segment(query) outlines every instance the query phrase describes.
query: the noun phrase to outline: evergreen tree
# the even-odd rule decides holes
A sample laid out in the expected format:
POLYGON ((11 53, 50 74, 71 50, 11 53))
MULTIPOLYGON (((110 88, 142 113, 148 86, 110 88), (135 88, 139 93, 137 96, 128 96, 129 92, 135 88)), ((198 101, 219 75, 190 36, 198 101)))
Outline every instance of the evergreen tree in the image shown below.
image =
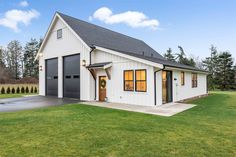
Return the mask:
POLYGON ((21 46, 19 41, 15 40, 14 40, 10 42, 7 47, 6 54, 6 58, 7 66, 10 72, 13 77, 13 78, 18 79, 19 79, 21 75, 22 59, 22 46, 21 46))
POLYGON ((167 60, 175 62, 175 56, 173 55, 172 50, 170 47, 165 54, 164 52, 164 56, 167 60))
POLYGON ((38 77, 38 61, 34 61, 38 51, 39 47, 39 42, 35 39, 31 39, 30 42, 26 43, 26 45, 24 49, 24 56, 23 60, 24 62, 24 71, 23 76, 26 77, 38 77))
POLYGON ((217 89, 217 83, 215 79, 216 75, 216 70, 218 66, 218 60, 219 56, 218 53, 217 48, 212 45, 211 44, 210 53, 211 51, 210 57, 208 57, 204 60, 203 61, 203 65, 206 71, 210 72, 209 73, 208 78, 207 76, 208 82, 208 87, 209 89, 214 90, 216 87, 217 89))
POLYGON ((5 88, 3 86, 1 89, 1 94, 5 94, 5 88))
POLYGON ((185 62, 185 57, 186 59, 185 54, 185 53, 182 47, 180 46, 178 46, 178 47, 180 51, 181 52, 175 55, 177 55, 176 59, 179 63, 184 64, 185 62))
POLYGON ((235 91, 236 89, 236 63, 233 69, 234 73, 234 86, 233 87, 235 91))
POLYGON ((196 65, 195 60, 194 62, 194 58, 188 58, 190 59, 187 58, 183 48, 180 46, 178 46, 178 47, 180 51, 180 53, 178 53, 176 59, 178 62, 179 63, 186 65, 192 66, 195 67, 196 65))
POLYGON ((232 55, 228 52, 222 52, 219 56, 218 62, 218 66, 216 70, 216 75, 215 80, 216 80, 218 85, 221 90, 225 90, 232 89, 234 85, 235 77, 235 75, 234 68, 233 63, 234 65, 232 55))

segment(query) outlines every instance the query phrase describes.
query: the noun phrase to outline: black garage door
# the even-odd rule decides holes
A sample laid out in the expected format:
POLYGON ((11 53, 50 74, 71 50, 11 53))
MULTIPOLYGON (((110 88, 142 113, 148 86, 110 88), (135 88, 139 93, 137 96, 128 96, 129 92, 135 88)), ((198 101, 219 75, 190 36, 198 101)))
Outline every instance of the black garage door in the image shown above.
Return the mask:
POLYGON ((46 60, 46 95, 53 96, 57 96, 58 94, 58 59, 56 58, 57 59, 52 59, 46 60))
POLYGON ((68 56, 64 57, 63 62, 64 72, 63 76, 64 84, 64 97, 77 98, 79 99, 80 97, 80 55, 75 55, 71 56, 68 56))

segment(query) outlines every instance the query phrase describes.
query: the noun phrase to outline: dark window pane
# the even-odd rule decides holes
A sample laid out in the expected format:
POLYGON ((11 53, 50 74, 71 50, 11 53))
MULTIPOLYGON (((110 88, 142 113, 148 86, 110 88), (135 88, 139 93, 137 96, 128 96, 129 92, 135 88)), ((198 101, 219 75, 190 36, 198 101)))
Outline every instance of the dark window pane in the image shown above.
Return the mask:
POLYGON ((66 75, 65 77, 66 79, 70 79, 72 77, 70 75, 66 75))
POLYGON ((57 39, 63 38, 62 37, 62 29, 58 29, 60 30, 57 30, 57 39))

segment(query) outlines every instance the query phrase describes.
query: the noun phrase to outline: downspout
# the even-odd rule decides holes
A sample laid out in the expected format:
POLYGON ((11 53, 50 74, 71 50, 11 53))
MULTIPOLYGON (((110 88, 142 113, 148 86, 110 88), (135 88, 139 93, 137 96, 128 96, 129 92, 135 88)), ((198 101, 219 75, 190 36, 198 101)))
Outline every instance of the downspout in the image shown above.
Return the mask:
POLYGON ((163 65, 163 68, 156 71, 154 71, 154 105, 156 106, 157 105, 156 94, 156 73, 165 69, 165 65, 163 65))
MULTIPOLYGON (((92 64, 91 63, 92 52, 97 48, 95 46, 91 46, 90 55, 90 62, 88 63, 92 64)), ((97 95, 96 92, 97 88, 96 77, 93 77, 95 82, 95 94, 94 92, 95 96, 94 99, 95 101, 97 96, 95 95, 97 95)))
POLYGON ((89 64, 91 64, 91 54, 93 51, 94 50, 97 48, 95 46, 91 46, 90 55, 90 60, 89 64))

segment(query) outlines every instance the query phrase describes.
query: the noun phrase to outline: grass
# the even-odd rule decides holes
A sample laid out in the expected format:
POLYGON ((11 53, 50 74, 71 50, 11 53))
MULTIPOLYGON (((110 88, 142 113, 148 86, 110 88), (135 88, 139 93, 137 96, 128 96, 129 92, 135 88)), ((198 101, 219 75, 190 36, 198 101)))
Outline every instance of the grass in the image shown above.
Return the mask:
POLYGON ((22 97, 28 95, 37 95, 37 93, 28 93, 26 94, 0 94, 0 99, 9 98, 13 98, 22 97))
POLYGON ((189 110, 171 117, 164 117, 123 111, 76 104, 26 111, 7 113, 0 113, 0 156, 103 156, 173 156, 181 157, 184 156, 201 156, 216 157, 220 156, 225 157, 236 156, 236 92, 216 92, 207 97, 190 102, 198 105, 189 110))

